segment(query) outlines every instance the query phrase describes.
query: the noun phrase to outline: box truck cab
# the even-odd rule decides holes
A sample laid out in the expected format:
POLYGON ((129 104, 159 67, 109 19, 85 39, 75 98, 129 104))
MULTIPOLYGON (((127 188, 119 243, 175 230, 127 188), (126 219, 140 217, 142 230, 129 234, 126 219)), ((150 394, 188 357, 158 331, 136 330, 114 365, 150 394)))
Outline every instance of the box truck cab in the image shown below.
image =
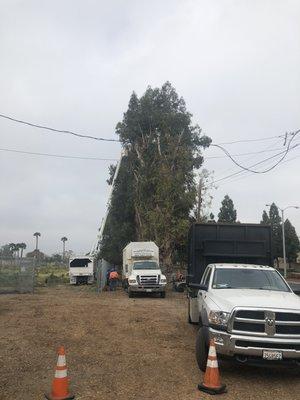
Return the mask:
POLYGON ((69 263, 69 270, 70 284, 88 284, 93 283, 94 279, 94 267, 93 258, 86 256, 77 256, 79 257, 70 258, 69 263))
POLYGON ((166 284, 167 282, 165 275, 162 274, 159 263, 159 250, 157 245, 153 242, 131 242, 123 249, 123 286, 128 292, 129 297, 133 297, 134 294, 138 292, 151 293, 160 293, 161 297, 165 297, 166 284))

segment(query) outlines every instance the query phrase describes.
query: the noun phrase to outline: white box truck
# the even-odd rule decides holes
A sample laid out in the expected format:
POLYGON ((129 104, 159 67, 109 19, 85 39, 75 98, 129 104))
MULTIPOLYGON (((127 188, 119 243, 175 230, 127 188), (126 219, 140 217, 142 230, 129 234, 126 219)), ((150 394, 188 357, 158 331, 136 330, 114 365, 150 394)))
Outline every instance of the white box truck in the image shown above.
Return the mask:
POLYGON ((70 284, 90 284, 94 282, 94 267, 93 258, 86 256, 79 256, 72 258, 70 258, 69 263, 69 270, 70 284))
POLYGON ((150 293, 160 293, 161 298, 164 298, 166 293, 166 285, 167 283, 166 276, 162 274, 159 263, 159 250, 157 245, 153 242, 131 242, 123 249, 123 286, 128 292, 129 297, 133 297, 134 294, 139 292, 150 293))

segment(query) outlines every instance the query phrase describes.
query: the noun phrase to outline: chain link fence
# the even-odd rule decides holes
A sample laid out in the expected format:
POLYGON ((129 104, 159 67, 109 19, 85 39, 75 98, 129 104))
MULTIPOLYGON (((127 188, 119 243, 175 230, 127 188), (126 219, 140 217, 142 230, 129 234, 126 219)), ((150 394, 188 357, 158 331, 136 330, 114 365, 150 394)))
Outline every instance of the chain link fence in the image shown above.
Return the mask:
POLYGON ((99 293, 103 290, 107 283, 107 273, 109 269, 113 267, 113 266, 104 259, 94 260, 94 268, 96 281, 97 291, 99 293))
MULTIPOLYGON (((0 259, 0 294, 11 293, 33 293, 35 287, 50 286, 62 284, 67 285, 69 284, 69 276, 67 266, 53 266, 41 265, 33 258, 25 258, 23 259, 0 259)), ((105 260, 101 259, 94 262, 94 269, 96 289, 99 294, 105 287, 107 283, 107 273, 113 266, 105 260)))
POLYGON ((6 260, 0 259, 0 294, 9 293, 33 293, 34 289, 35 279, 35 267, 33 259, 18 259, 6 260))

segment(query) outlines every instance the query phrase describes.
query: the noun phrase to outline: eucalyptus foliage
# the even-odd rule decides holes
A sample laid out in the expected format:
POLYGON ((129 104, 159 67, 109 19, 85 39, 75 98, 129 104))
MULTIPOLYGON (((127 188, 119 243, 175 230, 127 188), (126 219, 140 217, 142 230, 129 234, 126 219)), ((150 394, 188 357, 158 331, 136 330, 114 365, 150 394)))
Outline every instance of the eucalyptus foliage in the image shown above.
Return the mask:
POLYGON ((207 136, 202 135, 200 127, 192 124, 192 115, 187 111, 185 103, 168 81, 160 88, 154 88, 148 87, 144 95, 139 98, 134 92, 131 96, 127 110, 124 114, 123 119, 117 126, 117 133, 126 152, 126 167, 118 178, 119 184, 114 191, 104 247, 108 246, 108 236, 112 241, 117 240, 118 245, 110 244, 111 249, 119 252, 125 241, 125 235, 130 240, 146 241, 151 240, 155 241, 160 249, 162 260, 167 266, 171 266, 174 259, 175 250, 185 244, 190 220, 190 213, 194 206, 197 194, 194 170, 200 168, 203 162, 202 149, 208 147, 211 141, 207 136), (113 214, 122 213, 125 208, 127 215, 118 226, 122 231, 125 223, 124 234, 120 240, 114 220, 113 214), (129 187, 124 186, 124 179, 129 182, 129 187))
POLYGON ((218 216, 218 222, 222 222, 235 223, 237 220, 237 212, 235 208, 234 209, 234 204, 231 198, 227 195, 226 195, 221 203, 221 207, 218 216))

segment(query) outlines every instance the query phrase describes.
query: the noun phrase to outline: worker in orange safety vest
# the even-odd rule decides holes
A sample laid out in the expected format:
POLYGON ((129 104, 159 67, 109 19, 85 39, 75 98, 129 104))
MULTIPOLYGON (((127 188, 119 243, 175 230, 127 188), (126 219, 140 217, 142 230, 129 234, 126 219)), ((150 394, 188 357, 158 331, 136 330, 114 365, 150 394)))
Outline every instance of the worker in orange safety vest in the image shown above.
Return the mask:
POLYGON ((109 283, 110 291, 115 291, 116 289, 119 277, 118 272, 114 269, 110 272, 109 277, 109 283))

